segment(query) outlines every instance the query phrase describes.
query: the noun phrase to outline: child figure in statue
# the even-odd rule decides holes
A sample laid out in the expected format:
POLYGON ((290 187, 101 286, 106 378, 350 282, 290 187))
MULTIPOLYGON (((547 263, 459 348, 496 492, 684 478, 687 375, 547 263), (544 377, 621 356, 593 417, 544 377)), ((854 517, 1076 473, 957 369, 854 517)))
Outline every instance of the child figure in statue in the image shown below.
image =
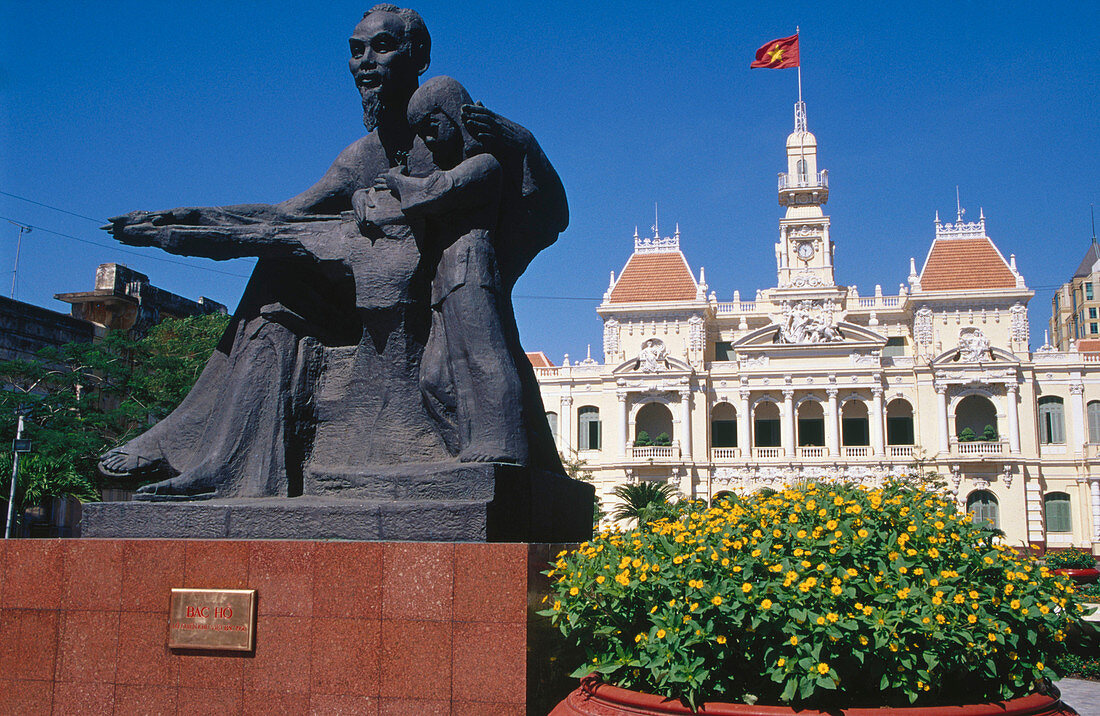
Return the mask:
POLYGON ((494 242, 500 211, 503 172, 499 161, 472 136, 461 119, 461 108, 473 102, 464 87, 451 77, 439 76, 424 83, 408 101, 408 123, 431 153, 437 170, 423 177, 410 176, 400 167, 381 174, 372 190, 361 190, 352 201, 361 225, 369 224, 369 205, 377 203, 368 193, 389 190, 400 202, 401 211, 411 220, 423 220, 422 261, 435 266, 431 287, 432 325, 421 368, 421 387, 428 405, 442 406, 438 418, 455 426, 453 448, 462 462, 527 463, 526 427, 523 422, 520 378, 507 345, 502 322, 502 284, 494 242))

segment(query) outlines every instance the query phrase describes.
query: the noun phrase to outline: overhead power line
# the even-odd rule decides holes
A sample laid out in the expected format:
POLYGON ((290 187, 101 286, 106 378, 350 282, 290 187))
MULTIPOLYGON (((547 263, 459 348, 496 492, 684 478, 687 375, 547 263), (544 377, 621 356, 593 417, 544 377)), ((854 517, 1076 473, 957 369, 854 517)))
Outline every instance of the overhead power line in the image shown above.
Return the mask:
POLYGON ((79 218, 85 219, 101 225, 109 222, 91 217, 54 206, 11 193, 0 190, 0 195, 6 196, 38 206, 79 218))
POLYGON ((0 216, 0 220, 4 220, 32 229, 112 251, 138 256, 144 259, 159 261, 198 270, 207 271, 234 277, 246 279, 250 276, 219 269, 194 264, 165 257, 149 255, 117 246, 98 242, 86 239, 25 222, 16 220, 5 216, 0 216))

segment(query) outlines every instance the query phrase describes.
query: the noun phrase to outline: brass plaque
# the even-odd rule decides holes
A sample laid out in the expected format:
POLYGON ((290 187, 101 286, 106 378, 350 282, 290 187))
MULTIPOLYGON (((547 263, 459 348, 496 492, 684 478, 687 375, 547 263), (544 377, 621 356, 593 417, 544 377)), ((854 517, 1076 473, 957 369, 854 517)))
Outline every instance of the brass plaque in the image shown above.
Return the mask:
POLYGON ((251 651, 254 647, 255 602, 256 591, 237 589, 180 589, 172 588, 171 593, 168 648, 243 651, 251 651))

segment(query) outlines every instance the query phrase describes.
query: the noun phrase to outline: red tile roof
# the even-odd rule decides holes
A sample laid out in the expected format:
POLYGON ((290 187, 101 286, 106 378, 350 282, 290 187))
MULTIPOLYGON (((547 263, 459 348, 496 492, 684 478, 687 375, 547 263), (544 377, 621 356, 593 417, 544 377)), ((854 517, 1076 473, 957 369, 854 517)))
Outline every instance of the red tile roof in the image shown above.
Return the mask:
POLYGON ((926 291, 950 291, 1015 288, 1017 279, 999 252, 987 237, 955 239, 935 239, 921 274, 920 281, 922 289, 926 291))
POLYGON ((696 299, 697 285, 682 253, 677 251, 666 253, 636 253, 631 256, 616 283, 608 299, 609 303, 623 303, 649 301, 684 301, 696 299))
POLYGON ((533 352, 526 352, 526 355, 533 367, 540 368, 555 367, 555 364, 541 351, 537 351, 533 352))
POLYGON ((1100 340, 1096 339, 1080 339, 1076 344, 1078 352, 1085 353, 1093 353, 1100 352, 1100 340))

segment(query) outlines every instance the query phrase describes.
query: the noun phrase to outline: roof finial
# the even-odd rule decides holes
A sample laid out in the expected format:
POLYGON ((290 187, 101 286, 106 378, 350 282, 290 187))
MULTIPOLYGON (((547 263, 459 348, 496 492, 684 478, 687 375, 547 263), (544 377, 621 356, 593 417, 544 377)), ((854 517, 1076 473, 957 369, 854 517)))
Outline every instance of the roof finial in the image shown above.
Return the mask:
POLYGON ((654 238, 659 238, 659 233, 658 210, 658 204, 659 203, 655 202, 655 222, 652 228, 654 233, 654 238))
POLYGON ((941 223, 940 216, 939 218, 938 210, 936 210, 934 223, 938 225, 941 223))
POLYGON ((638 226, 636 224, 633 238, 636 240, 639 238, 638 226))
POLYGON ((675 226, 675 230, 674 234, 675 238, 679 239, 680 235, 680 231, 678 222, 676 222, 675 226))
POLYGON ((1094 205, 1090 203, 1090 209, 1092 224, 1092 242, 1097 244, 1097 240, 1095 224, 1095 216, 1094 205))
POLYGON ((956 189, 957 211, 957 216, 956 223, 962 223, 962 218, 965 213, 965 209, 962 209, 959 194, 959 188, 957 184, 956 189))

